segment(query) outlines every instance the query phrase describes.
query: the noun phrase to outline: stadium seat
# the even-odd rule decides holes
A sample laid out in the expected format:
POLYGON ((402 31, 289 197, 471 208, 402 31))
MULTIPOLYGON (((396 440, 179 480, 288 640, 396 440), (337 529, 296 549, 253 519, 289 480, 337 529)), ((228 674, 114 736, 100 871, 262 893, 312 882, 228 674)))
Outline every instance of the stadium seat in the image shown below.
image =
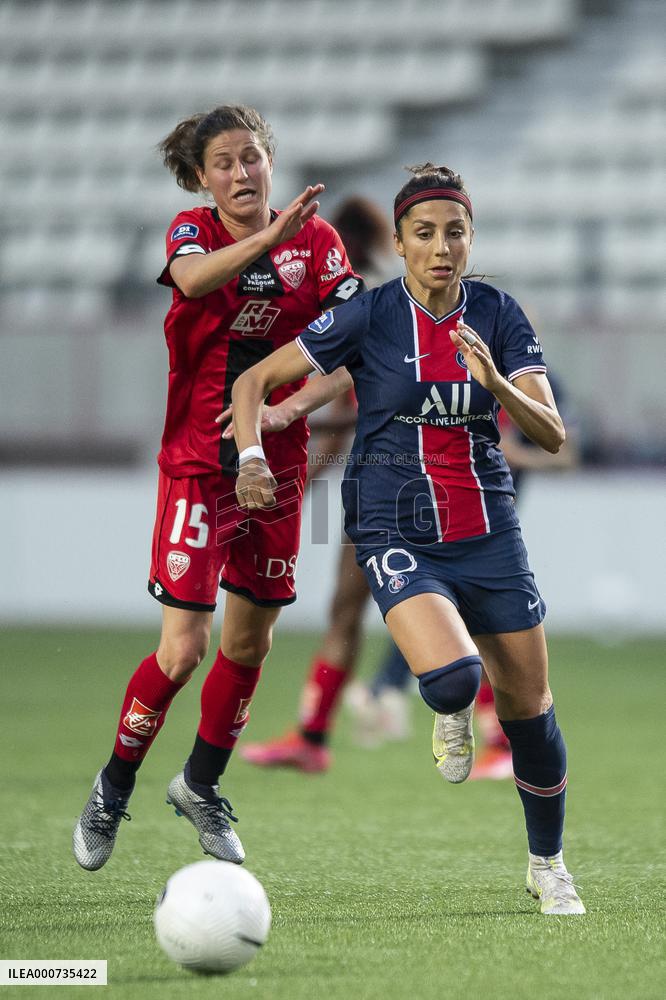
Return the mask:
MULTIPOLYGON (((602 326, 631 316, 638 288, 655 325, 666 307, 662 290, 666 236, 666 73, 659 43, 666 27, 663 4, 639 0, 592 14, 574 0, 280 0, 37 0, 6 0, 0 7, 0 77, 3 154, 0 171, 3 220, 9 236, 0 249, 0 264, 6 289, 0 314, 10 329, 47 326, 53 339, 72 322, 95 329, 109 323, 128 281, 146 299, 145 312, 162 308, 165 294, 153 284, 163 260, 165 230, 173 215, 202 200, 179 189, 161 163, 156 146, 180 118, 220 103, 256 103, 273 126, 278 141, 272 203, 283 208, 309 182, 325 180, 324 215, 350 190, 367 193, 388 211, 403 165, 432 156, 461 170, 473 195, 477 233, 471 264, 559 328, 579 310, 602 316, 602 326)), ((126 340, 127 355, 138 349, 139 336, 126 340)))

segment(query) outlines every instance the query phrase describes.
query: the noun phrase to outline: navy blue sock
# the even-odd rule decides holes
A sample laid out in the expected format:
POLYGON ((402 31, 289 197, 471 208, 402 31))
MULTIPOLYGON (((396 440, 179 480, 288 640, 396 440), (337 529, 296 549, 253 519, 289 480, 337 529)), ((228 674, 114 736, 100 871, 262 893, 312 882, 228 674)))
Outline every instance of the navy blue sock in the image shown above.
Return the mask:
POLYGON ((428 706, 438 713, 445 714, 452 714, 467 708, 473 701, 479 689, 482 672, 482 661, 478 655, 471 655, 459 659, 439 668, 426 672, 419 677, 419 689, 422 697, 428 706))
POLYGON ((527 720, 499 721, 511 745, 515 780, 523 804, 530 852, 540 856, 553 856, 561 850, 565 810, 565 793, 567 780, 566 747, 555 717, 554 705, 543 714, 527 720))
POLYGON ((397 646, 392 642, 383 660, 370 685, 371 693, 376 697, 385 687, 393 687, 403 691, 412 676, 408 665, 397 646))

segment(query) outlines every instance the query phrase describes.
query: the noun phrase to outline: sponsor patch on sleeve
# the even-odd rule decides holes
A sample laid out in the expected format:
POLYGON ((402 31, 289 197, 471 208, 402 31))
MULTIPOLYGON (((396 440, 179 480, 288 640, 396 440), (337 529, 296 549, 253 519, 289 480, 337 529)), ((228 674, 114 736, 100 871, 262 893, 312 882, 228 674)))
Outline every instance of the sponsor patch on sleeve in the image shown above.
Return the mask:
POLYGON ((182 244, 175 252, 175 256, 183 256, 196 253, 205 254, 206 252, 199 244, 182 244))
POLYGON ((309 323, 308 329, 316 333, 323 333, 333 325, 334 321, 333 312, 331 309, 322 314, 310 324, 309 323))
POLYGON ((191 239, 196 238, 199 232, 199 227, 190 223, 184 223, 175 228, 170 237, 171 241, 179 240, 184 238, 191 239))

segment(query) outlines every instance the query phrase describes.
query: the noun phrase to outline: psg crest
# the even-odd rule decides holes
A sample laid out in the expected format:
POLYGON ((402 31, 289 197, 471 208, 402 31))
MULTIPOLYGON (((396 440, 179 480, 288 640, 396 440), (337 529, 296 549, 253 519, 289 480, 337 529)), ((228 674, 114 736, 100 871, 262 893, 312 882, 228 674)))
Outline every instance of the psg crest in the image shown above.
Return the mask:
POLYGON ((392 575, 388 583, 388 588, 391 593, 395 594, 402 590, 409 582, 409 578, 404 574, 401 573, 392 575))

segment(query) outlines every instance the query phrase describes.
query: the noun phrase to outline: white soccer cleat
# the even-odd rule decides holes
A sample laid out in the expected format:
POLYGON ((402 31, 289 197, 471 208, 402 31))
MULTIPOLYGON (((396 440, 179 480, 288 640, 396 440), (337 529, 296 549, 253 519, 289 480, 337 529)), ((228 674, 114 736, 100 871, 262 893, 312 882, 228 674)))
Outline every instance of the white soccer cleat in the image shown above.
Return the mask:
POLYGON ((451 783, 460 783, 466 780, 470 773, 474 760, 474 738, 472 724, 474 701, 469 706, 459 712, 447 715, 436 713, 432 741, 433 754, 437 768, 442 776, 451 783))
POLYGON ((367 685, 361 682, 352 682, 346 686, 343 696, 345 704, 353 718, 353 740, 358 746, 368 749, 378 747, 383 741, 380 725, 380 715, 379 704, 367 685))
POLYGON ((547 915, 566 915, 585 914, 586 910, 576 891, 572 877, 565 867, 561 850, 556 856, 542 857, 529 854, 526 889, 534 898, 540 900, 540 912, 547 915))
POLYGON ((376 696, 369 687, 359 681, 349 685, 345 692, 345 703, 353 717, 354 722, 353 735, 354 742, 365 748, 375 748, 386 742, 399 742, 409 739, 411 734, 410 713, 410 693, 392 685, 383 687, 376 696))
POLYGON ((387 741, 399 742, 408 740, 411 734, 410 709, 411 695, 409 691, 387 686, 380 691, 377 697, 379 712, 379 726, 382 734, 387 741))

